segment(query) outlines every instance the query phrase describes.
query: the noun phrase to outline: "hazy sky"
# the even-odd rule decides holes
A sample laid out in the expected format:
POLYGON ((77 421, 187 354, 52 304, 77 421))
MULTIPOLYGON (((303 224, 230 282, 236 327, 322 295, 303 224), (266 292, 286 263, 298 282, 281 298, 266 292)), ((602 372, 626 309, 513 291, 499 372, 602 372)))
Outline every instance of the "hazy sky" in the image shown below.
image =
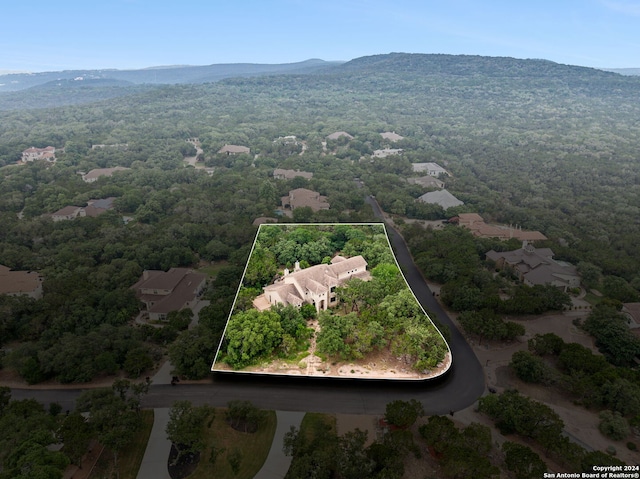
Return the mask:
POLYGON ((313 58, 328 60, 349 60, 361 56, 393 52, 469 54, 523 58, 542 58, 561 63, 597 67, 640 67, 640 0, 225 0, 13 0, 0 5, 0 70, 41 71, 112 68, 129 69, 178 64, 203 65, 218 63, 288 63, 313 58))

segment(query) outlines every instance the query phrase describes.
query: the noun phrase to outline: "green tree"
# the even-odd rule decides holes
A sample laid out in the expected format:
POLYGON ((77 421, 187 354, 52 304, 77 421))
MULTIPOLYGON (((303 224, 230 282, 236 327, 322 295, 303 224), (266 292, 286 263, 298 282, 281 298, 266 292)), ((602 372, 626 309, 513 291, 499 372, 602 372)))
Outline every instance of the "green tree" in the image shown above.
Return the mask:
POLYGON ((259 409, 249 401, 235 400, 228 403, 227 420, 234 429, 247 433, 248 432, 253 433, 257 431, 265 420, 265 412, 259 409))
POLYGON ((141 420, 138 413, 139 407, 139 399, 125 396, 122 391, 118 392, 113 388, 102 388, 84 391, 77 399, 77 409, 82 412, 89 412, 90 416, 88 422, 100 442, 111 450, 114 456, 114 466, 116 470, 116 477, 120 477, 118 460, 120 452, 130 445, 137 431, 141 426, 141 420))
POLYGON ((520 444, 509 441, 505 441, 502 445, 502 450, 505 455, 505 464, 508 470, 515 474, 516 479, 536 479, 542 477, 547 470, 547 465, 537 454, 528 447, 520 444))
POLYGON ((515 372, 517 376, 525 382, 534 383, 550 384, 552 381, 551 369, 546 365, 542 359, 532 354, 528 351, 518 351, 513 354, 509 365, 515 372))
POLYGON ((211 365, 219 340, 209 329, 202 325, 199 325, 190 330, 183 331, 169 348, 169 355, 171 362, 177 374, 190 379, 201 379, 207 376, 210 372, 211 365))
POLYGON ((408 400, 410 401, 397 400, 391 402, 386 405, 385 414, 385 420, 389 423, 401 428, 407 428, 413 425, 418 418, 424 415, 424 410, 422 404, 418 401, 414 399, 408 400))
POLYGON ((618 412, 614 412, 606 410, 599 413, 600 423, 598 427, 601 433, 607 437, 614 440, 622 440, 630 434, 630 428, 625 418, 618 412))
POLYGON ((175 401, 169 412, 169 421, 166 427, 167 438, 173 443, 178 452, 175 461, 177 463, 187 454, 195 454, 200 452, 205 448, 204 433, 204 423, 206 418, 210 417, 213 413, 211 409, 207 406, 195 407, 187 400, 175 401))
POLYGON ((241 369, 253 363, 259 358, 270 355, 282 342, 284 331, 281 324, 279 315, 274 311, 269 310, 261 312, 254 309, 235 313, 230 319, 227 327, 226 338, 228 342, 226 350, 226 360, 233 368, 241 369))
POLYGON ((64 445, 63 451, 73 464, 80 465, 83 456, 87 450, 91 436, 92 430, 87 420, 79 413, 75 411, 66 416, 57 432, 57 436, 64 445))

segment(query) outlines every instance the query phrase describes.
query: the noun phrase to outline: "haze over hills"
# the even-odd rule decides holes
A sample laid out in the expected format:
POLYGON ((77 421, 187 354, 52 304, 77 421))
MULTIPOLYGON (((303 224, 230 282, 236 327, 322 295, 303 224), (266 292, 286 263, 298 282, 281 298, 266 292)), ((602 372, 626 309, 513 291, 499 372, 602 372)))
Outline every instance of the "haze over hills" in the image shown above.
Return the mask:
MULTIPOLYGON (((137 70, 71 70, 59 72, 27 73, 0 75, 0 111, 53 107, 86 103, 135 94, 143 91, 168 85, 214 83, 233 78, 278 77, 274 82, 307 81, 314 78, 335 81, 359 82, 364 87, 373 86, 370 82, 392 77, 402 79, 395 88, 408 78, 422 82, 426 78, 465 78, 479 86, 483 79, 494 81, 501 79, 517 80, 525 83, 550 81, 562 83, 573 88, 602 88, 604 92, 617 92, 623 84, 623 90, 629 87, 638 91, 630 68, 625 74, 586 67, 561 64, 546 60, 466 55, 390 53, 357 58, 347 62, 330 62, 318 59, 286 64, 217 64, 205 66, 187 66, 177 65, 154 67, 137 70)), ((395 89, 391 81, 388 88, 395 89)))
POLYGON ((0 92, 18 91, 55 81, 64 80, 84 81, 89 80, 104 80, 108 79, 129 82, 133 84, 162 84, 205 83, 218 81, 225 78, 277 74, 308 74, 327 67, 340 64, 342 62, 329 62, 318 59, 310 59, 302 62, 282 64, 251 64, 247 63, 229 64, 216 64, 205 66, 161 66, 135 70, 116 70, 112 69, 98 70, 69 70, 57 72, 27 73, 18 73, 6 75, 0 75, 0 92))

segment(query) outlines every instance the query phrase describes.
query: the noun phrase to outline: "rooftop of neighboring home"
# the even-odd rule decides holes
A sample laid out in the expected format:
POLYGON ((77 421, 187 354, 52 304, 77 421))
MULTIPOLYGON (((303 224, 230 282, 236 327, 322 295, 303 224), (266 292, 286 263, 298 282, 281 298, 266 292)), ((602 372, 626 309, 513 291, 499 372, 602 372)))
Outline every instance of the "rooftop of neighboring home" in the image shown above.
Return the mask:
POLYGON ((56 149, 52 145, 44 148, 38 148, 32 147, 27 149, 22 152, 22 162, 30 162, 36 160, 45 160, 55 162, 55 153, 56 149))
POLYGON ((197 273, 188 268, 172 268, 168 271, 145 270, 140 280, 131 287, 136 293, 141 301, 145 303, 149 312, 153 313, 164 314, 182 309, 188 303, 195 299, 204 286, 207 277, 205 274, 197 273))
POLYGON ((399 155, 401 154, 403 150, 401 149, 397 149, 385 148, 383 149, 375 150, 372 155, 373 157, 384 158, 390 156, 399 155))
POLYGON ((442 167, 436 163, 430 162, 423 163, 413 163, 412 166, 414 172, 426 172, 428 175, 437 177, 441 174, 445 175, 450 176, 449 172, 442 167))
POLYGON ((444 182, 432 176, 429 175, 416 178, 408 178, 407 181, 409 183, 418 185, 424 188, 444 188, 444 182))
POLYGON ((398 141, 403 139, 405 138, 400 135, 393 132, 384 132, 379 134, 385 139, 389 140, 393 142, 398 141))
POLYGON ((224 154, 226 153, 227 155, 234 154, 241 154, 245 153, 246 154, 250 153, 250 148, 246 147, 247 146, 233 145, 226 144, 217 152, 220 154, 224 154))
POLYGON ((102 168, 90 170, 88 173, 82 175, 83 181, 88 182, 94 182, 99 178, 104 176, 109 177, 113 175, 113 174, 117 172, 129 170, 129 168, 118 166, 110 168, 102 168))
POLYGON ((640 305, 639 301, 634 303, 623 303, 622 312, 624 314, 630 319, 629 327, 633 329, 640 328, 640 305))
POLYGON ((327 139, 332 140, 336 140, 342 137, 346 137, 350 140, 354 138, 353 136, 348 133, 344 131, 339 131, 331 134, 327 136, 327 139))
POLYGON ((88 205, 85 207, 71 206, 67 206, 51 214, 53 221, 70 220, 79 217, 95 217, 113 208, 113 203, 115 196, 102 199, 94 199, 87 201, 88 205))
POLYGON ((516 270, 519 274, 521 280, 531 285, 537 285, 552 284, 565 287, 574 287, 579 286, 580 278, 575 266, 564 262, 553 260, 554 252, 549 248, 537 248, 523 240, 523 247, 517 250, 502 252, 497 252, 493 250, 487 252, 486 258, 495 261, 498 266, 503 262, 516 270))
POLYGON ((503 225, 493 225, 487 224, 481 216, 475 213, 463 213, 458 215, 458 221, 459 225, 468 229, 477 237, 498 238, 504 240, 515 238, 521 241, 532 241, 545 240, 548 238, 539 231, 530 231, 524 230, 520 227, 516 227, 503 225))
POLYGON ((281 198, 283 208, 289 207, 292 211, 296 208, 309 206, 314 211, 325 210, 331 208, 326 197, 321 195, 317 192, 303 188, 298 188, 293 190, 290 190, 288 195, 281 198))
POLYGON ((38 299, 42 297, 42 278, 38 273, 31 271, 14 271, 10 268, 0 264, 0 294, 13 295, 26 295, 38 299))
POLYGON ((458 199, 452 194, 443 188, 442 190, 429 192, 419 197, 418 200, 426 203, 433 204, 437 204, 441 206, 445 210, 452 207, 459 206, 465 203, 458 199))
POLYGON ((274 178, 283 179, 291 179, 297 177, 302 177, 308 179, 313 178, 313 173, 299 170, 284 169, 276 168, 273 173, 274 178))

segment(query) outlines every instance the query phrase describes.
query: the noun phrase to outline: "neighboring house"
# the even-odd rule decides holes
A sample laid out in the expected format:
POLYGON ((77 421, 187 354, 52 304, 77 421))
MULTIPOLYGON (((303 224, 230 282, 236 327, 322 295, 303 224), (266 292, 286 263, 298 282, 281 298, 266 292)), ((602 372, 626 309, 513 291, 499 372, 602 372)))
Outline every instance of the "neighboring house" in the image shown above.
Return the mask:
POLYGON ((460 200, 458 199, 452 194, 445 189, 441 189, 443 190, 428 192, 416 199, 425 203, 433 204, 437 204, 441 206, 445 210, 452 207, 459 206, 465 204, 460 200))
POLYGON ((72 220, 79 216, 82 209, 82 207, 72 206, 67 206, 51 214, 51 219, 55 222, 59 221, 72 220))
POLYGON ((27 149, 22 152, 22 163, 32 162, 38 160, 44 160, 50 162, 56 162, 55 153, 55 147, 49 146, 45 148, 38 148, 32 147, 27 149))
POLYGON ((336 140, 342 137, 347 137, 351 141, 354 137, 348 133, 343 131, 339 131, 331 134, 327 136, 327 139, 332 140, 336 140))
POLYGON ((252 223, 254 226, 258 226, 262 224, 277 223, 278 219, 277 218, 269 217, 258 217, 254 219, 252 223))
POLYGON ((504 269, 508 268, 516 273, 520 281, 529 286, 551 284, 566 291, 571 288, 580 287, 580 277, 575 266, 564 262, 560 262, 553 259, 554 253, 550 248, 536 248, 525 240, 521 249, 499 253, 493 250, 486 253, 486 258, 494 261, 497 268, 504 269))
POLYGON ((635 329, 640 328, 640 303, 636 302, 637 303, 623 303, 622 312, 627 318, 629 322, 629 329, 635 329))
POLYGON ((42 298, 43 291, 42 288, 42 278, 38 273, 30 271, 12 271, 8 266, 0 265, 0 294, 15 296, 19 296, 24 295, 36 299, 42 298))
POLYGON ((521 241, 532 241, 545 240, 548 238, 539 231, 528 231, 521 228, 503 225, 492 225, 486 224, 481 216, 475 213, 464 213, 458 215, 457 219, 453 217, 449 222, 456 223, 470 230, 475 237, 497 238, 503 240, 507 240, 515 238, 521 241))
POLYGON ((302 270, 297 261, 293 272, 284 269, 284 276, 273 284, 264 287, 264 294, 254 299, 254 306, 261 311, 277 304, 299 306, 305 304, 311 304, 315 306, 317 311, 324 310, 337 304, 336 287, 341 286, 350 279, 358 278, 366 281, 370 279, 370 274, 367 270, 367 262, 361 255, 350 258, 345 258, 341 256, 336 256, 331 260, 331 264, 320 264, 302 270))
POLYGON ((285 145, 297 145, 301 144, 294 135, 290 135, 288 136, 280 137, 275 140, 273 140, 273 143, 279 143, 285 145))
POLYGON ((96 217, 105 212, 113 208, 113 203, 115 196, 103 199, 93 199, 88 201, 87 207, 67 206, 51 214, 51 217, 54 222, 68 220, 72 220, 78 217, 96 217))
POLYGON ((169 312, 193 307, 199 295, 205 287, 207 276, 187 268, 171 268, 168 272, 153 270, 145 270, 140 280, 131 287, 135 292, 137 296, 144 304, 151 320, 165 320, 169 312))
POLYGON ((295 170, 285 169, 276 168, 273 173, 273 177, 276 179, 292 179, 296 177, 302 177, 306 179, 310 179, 313 178, 313 173, 299 170, 295 170))
POLYGON ((375 157, 380 158, 384 158, 390 156, 399 155, 401 154, 403 150, 401 149, 396 149, 386 148, 384 149, 376 150, 374 151, 372 156, 375 157))
POLYGON ((111 177, 115 172, 125 171, 131 169, 124 167, 119 166, 111 168, 106 168, 94 169, 85 174, 81 175, 84 182, 91 183, 97 181, 101 177, 111 177))
POLYGON ((442 174, 449 176, 451 175, 442 167, 436 163, 428 162, 426 163, 413 163, 412 166, 414 172, 422 173, 426 173, 431 176, 438 177, 442 174))
POLYGON ((424 177, 412 178, 408 178, 407 182, 411 184, 415 184, 420 186, 424 188, 436 188, 441 189, 445 186, 444 182, 432 176, 422 176, 424 177))
POLYGON ((88 201, 88 205, 81 210, 80 216, 84 216, 95 217, 109 210, 113 209, 113 201, 115 200, 115 196, 102 199, 92 199, 88 201))
POLYGON ((330 208, 329 204, 326 197, 321 195, 317 192, 303 188, 296 188, 298 189, 291 190, 288 195, 281 198, 282 206, 285 209, 289 208, 292 211, 300 207, 310 207, 313 211, 326 210, 330 208))
POLYGON ((114 148, 124 150, 128 149, 128 143, 124 143, 120 144, 96 144, 92 145, 91 149, 94 150, 106 148, 114 148))
POLYGON ((218 154, 234 155, 239 154, 250 154, 250 148, 244 146, 234 145, 225 145, 218 151, 218 154))
POLYGON ((405 138, 399 135, 394 132, 384 132, 380 134, 382 138, 394 142, 404 139, 405 138))

